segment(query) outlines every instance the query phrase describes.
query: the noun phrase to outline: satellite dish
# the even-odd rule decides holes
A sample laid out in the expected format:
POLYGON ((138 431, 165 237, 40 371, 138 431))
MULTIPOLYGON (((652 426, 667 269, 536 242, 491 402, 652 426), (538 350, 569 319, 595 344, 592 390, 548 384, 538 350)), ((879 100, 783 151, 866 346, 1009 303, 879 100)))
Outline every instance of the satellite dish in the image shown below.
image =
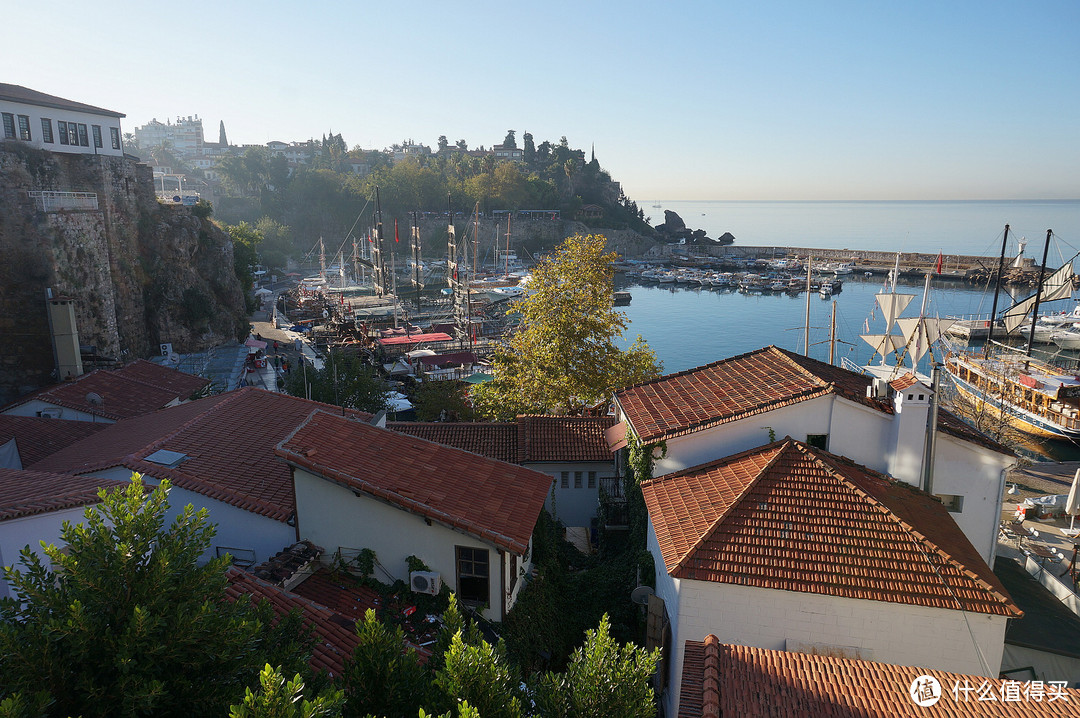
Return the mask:
POLYGON ((639 605, 647 605, 648 603, 649 596, 654 595, 655 591, 652 587, 645 585, 641 585, 632 590, 630 597, 632 602, 639 605))
POLYGON ((89 405, 96 406, 102 406, 104 402, 103 397, 95 392, 90 392, 85 395, 85 400, 89 405))
POLYGON ((175 352, 170 352, 167 359, 170 364, 178 364, 180 360, 180 355, 175 352))

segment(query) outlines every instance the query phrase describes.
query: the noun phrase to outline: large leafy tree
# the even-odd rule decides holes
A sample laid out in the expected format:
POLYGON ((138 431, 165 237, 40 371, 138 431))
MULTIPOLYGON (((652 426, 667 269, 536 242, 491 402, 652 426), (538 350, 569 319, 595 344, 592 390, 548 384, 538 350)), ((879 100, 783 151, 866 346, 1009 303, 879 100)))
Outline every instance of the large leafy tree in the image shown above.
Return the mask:
POLYGON ((168 484, 165 480, 148 495, 137 473, 127 487, 100 493, 100 507, 87 509, 82 524, 65 523, 60 536, 66 547, 42 546, 48 562, 27 547, 21 552, 20 567, 3 570, 17 597, 0 600, 0 696, 15 693, 35 697, 43 688, 51 694, 50 716, 152 716, 226 715, 231 702, 243 698, 245 688, 258 678, 259 668, 269 662, 293 673, 305 669, 311 641, 303 636, 297 615, 271 626, 273 614, 268 605, 225 600, 227 557, 200 563, 215 533, 206 511, 188 506, 166 527, 168 484))
POLYGON ((628 324, 625 315, 613 308, 613 264, 616 254, 604 252, 606 238, 597 235, 575 236, 568 238, 534 269, 527 296, 513 308, 522 315, 520 327, 494 356, 494 380, 474 389, 474 401, 481 414, 496 418, 510 418, 516 414, 532 412, 574 414, 607 400, 616 388, 658 377, 662 367, 640 336, 627 350, 617 344, 628 324))

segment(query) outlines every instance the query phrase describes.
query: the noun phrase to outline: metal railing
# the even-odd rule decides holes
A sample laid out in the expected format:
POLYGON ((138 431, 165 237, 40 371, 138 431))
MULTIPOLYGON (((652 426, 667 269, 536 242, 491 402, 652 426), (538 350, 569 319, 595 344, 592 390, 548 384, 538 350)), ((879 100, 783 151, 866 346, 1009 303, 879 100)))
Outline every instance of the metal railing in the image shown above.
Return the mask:
POLYGON ((41 211, 52 212, 63 210, 99 210, 98 197, 96 193, 86 192, 33 191, 32 191, 27 194, 36 202, 41 211))

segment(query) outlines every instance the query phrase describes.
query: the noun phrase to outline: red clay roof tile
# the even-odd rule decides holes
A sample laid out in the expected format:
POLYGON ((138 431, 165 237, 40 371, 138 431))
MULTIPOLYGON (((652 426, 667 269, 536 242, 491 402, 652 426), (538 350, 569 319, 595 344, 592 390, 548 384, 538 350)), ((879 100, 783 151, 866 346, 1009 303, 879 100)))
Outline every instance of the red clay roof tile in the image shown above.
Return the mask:
POLYGON ((137 416, 159 409, 176 400, 186 401, 192 394, 209 384, 209 380, 143 360, 138 360, 120 369, 91 371, 71 381, 52 386, 23 397, 4 409, 20 405, 32 400, 39 400, 93 415, 115 420, 137 416), (91 392, 102 398, 101 404, 91 404, 86 398, 91 392))
POLYGON ((674 577, 855 598, 1013 616, 1022 615, 998 580, 938 500, 912 487, 827 452, 788 439, 643 483, 641 487, 667 571, 674 577))
MULTIPOLYGON (((295 510, 291 470, 274 455, 274 448, 315 410, 330 408, 340 413, 341 408, 250 387, 115 423, 92 438, 72 445, 32 468, 75 473, 85 473, 120 465, 159 479, 166 478, 175 485, 280 521, 286 521, 295 510), (146 457, 160 449, 186 454, 187 458, 174 469, 146 461, 146 457)), ((371 415, 349 410, 350 416, 366 419, 371 415)))
MULTIPOLYGON (((686 641, 678 718, 700 718, 705 716, 775 718, 801 718, 824 716, 831 718, 922 718, 933 715, 955 718, 1031 718, 1080 716, 1080 690, 1043 684, 1043 698, 1038 701, 1021 693, 1015 700, 1001 700, 1008 694, 1007 681, 929 669, 720 643, 712 634, 704 642, 686 641), (908 694, 912 683, 923 674, 934 677, 942 688, 939 701, 931 707, 919 707, 908 694), (996 700, 977 700, 984 685, 987 695, 996 695, 996 700), (716 693, 706 692, 705 686, 716 684, 716 693), (1050 701, 1051 691, 1057 698, 1050 701)), ((1013 681, 1011 687, 1027 689, 1031 686, 1013 681)))
POLYGON ((45 472, 8 469, 0 469, 0 522, 60 510, 98 504, 98 487, 107 488, 122 486, 125 482, 114 480, 71 476, 45 472))
POLYGON ((108 424, 83 421, 72 421, 33 417, 28 417, 0 414, 0 446, 14 437, 23 467, 27 467, 64 448, 104 429, 108 424))
POLYGON ((293 465, 388 501, 402 508, 435 520, 520 555, 525 552, 538 516, 551 485, 550 476, 511 464, 497 461, 334 415, 324 411, 318 411, 292 435, 280 444, 277 453, 293 465))
MULTIPOLYGON (((772 346, 764 348, 623 389, 616 393, 616 400, 640 441, 650 443, 725 423, 829 394, 835 394, 887 414, 893 414, 892 401, 867 398, 866 391, 873 378, 772 346)), ((943 411, 939 411, 939 430, 1009 456, 1014 452, 943 411)))
POLYGON ((474 422, 387 422, 387 428, 395 431, 497 460, 509 463, 518 463, 518 426, 514 423, 474 422))

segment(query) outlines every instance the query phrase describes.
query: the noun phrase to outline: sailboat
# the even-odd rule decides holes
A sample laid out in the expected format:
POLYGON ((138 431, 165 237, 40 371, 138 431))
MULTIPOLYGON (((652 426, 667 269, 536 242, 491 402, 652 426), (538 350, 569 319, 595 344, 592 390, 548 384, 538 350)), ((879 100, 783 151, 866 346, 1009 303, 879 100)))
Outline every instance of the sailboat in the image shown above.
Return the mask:
MULTIPOLYGON (((1032 359, 1031 350, 1036 323, 1031 320, 1026 351, 1022 353, 1000 346, 992 348, 990 338, 982 352, 951 352, 944 365, 959 393, 980 409, 987 409, 1023 433, 1042 438, 1071 439, 1080 438, 1080 379, 1072 372, 1032 359)), ((1016 303, 1003 313, 1002 322, 1007 333, 1015 331, 1028 320, 1028 316, 1037 317, 1040 303, 1071 298, 1074 274, 1072 264, 1077 254, 1044 280, 1047 253, 1052 232, 1048 229, 1039 282, 1035 294, 1016 303)), ((1006 225, 1002 251, 1002 264, 1009 229, 1006 225)))
POLYGON ((883 316, 886 326, 883 334, 866 334, 859 337, 875 351, 870 363, 858 368, 864 373, 887 381, 891 381, 907 373, 912 373, 921 381, 929 385, 931 378, 916 369, 920 360, 934 349, 954 320, 940 318, 928 316, 928 308, 931 274, 927 272, 919 317, 901 317, 903 313, 917 295, 897 292, 900 256, 898 252, 895 265, 887 281, 885 290, 875 295, 875 301, 883 316), (873 364, 873 356, 880 356, 880 364, 873 364), (895 363, 888 363, 890 355, 895 359, 895 363), (899 335, 893 333, 894 326, 900 331, 899 335))

